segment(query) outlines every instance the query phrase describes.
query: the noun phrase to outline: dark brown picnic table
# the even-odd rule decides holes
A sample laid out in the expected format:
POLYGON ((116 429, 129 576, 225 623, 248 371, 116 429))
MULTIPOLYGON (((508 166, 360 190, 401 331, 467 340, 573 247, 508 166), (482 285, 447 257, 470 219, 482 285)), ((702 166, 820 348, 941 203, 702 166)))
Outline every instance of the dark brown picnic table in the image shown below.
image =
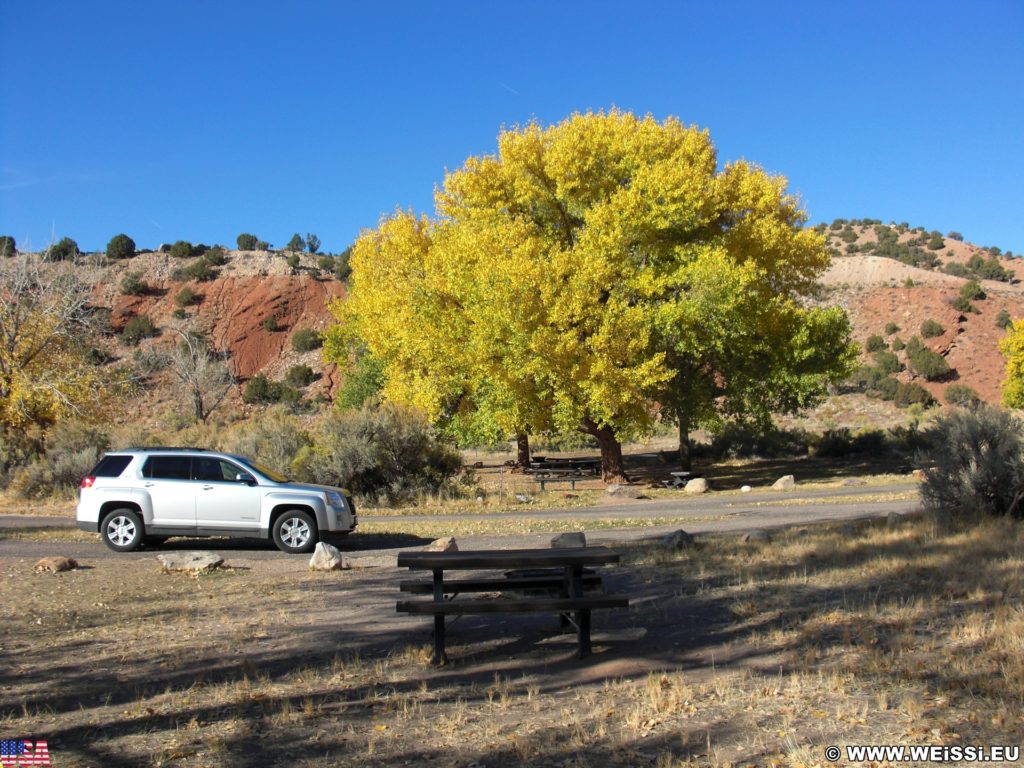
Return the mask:
POLYGON ((395 607, 398 612, 434 615, 434 664, 445 664, 445 617, 450 615, 497 613, 549 612, 567 616, 572 612, 578 640, 578 657, 583 658, 590 654, 591 610, 599 608, 628 607, 628 597, 612 595, 586 596, 583 587, 596 581, 593 575, 584 573, 584 569, 620 562, 620 555, 603 546, 577 548, 523 549, 438 552, 413 551, 398 553, 397 565, 414 570, 429 570, 433 574, 430 581, 402 582, 401 591, 432 595, 430 600, 399 601, 395 607), (478 599, 456 600, 456 596, 467 593, 550 588, 560 596, 529 596, 512 599, 478 599), (451 571, 509 570, 524 572, 526 575, 476 578, 451 578, 451 571))

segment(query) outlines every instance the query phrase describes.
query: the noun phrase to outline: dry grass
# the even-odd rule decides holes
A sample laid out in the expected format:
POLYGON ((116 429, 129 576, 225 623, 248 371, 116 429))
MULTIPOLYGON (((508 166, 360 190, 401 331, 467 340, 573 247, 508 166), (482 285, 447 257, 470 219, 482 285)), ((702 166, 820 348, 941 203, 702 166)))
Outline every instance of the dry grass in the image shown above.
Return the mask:
POLYGON ((995 523, 961 533, 944 533, 919 520, 894 529, 874 523, 790 531, 769 545, 750 545, 725 537, 679 554, 636 547, 606 581, 633 594, 633 608, 597 616, 596 655, 585 664, 571 659, 571 643, 551 636, 556 622, 503 617, 454 623, 450 635, 451 667, 429 668, 426 623, 393 615, 400 572, 387 570, 313 575, 293 559, 238 561, 234 570, 194 579, 159 572, 155 560, 101 560, 89 569, 57 575, 32 575, 30 562, 0 561, 0 583, 10 611, 0 633, 5 670, 0 705, 3 732, 47 740, 61 766, 435 765, 480 766, 825 766, 822 750, 829 744, 1020 744, 1024 735, 1024 533, 1019 525, 995 523))

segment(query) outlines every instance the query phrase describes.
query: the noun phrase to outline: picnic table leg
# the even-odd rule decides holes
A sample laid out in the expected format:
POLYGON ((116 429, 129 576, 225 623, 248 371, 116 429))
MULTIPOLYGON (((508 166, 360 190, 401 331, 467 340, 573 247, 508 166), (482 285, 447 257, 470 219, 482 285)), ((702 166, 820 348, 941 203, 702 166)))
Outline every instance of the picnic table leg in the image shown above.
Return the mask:
POLYGON ((592 653, 590 632, 591 628, 591 611, 588 609, 580 609, 575 612, 576 616, 578 647, 578 658, 582 659, 588 657, 592 653))
MULTIPOLYGON (((434 614, 434 630, 433 634, 434 648, 431 663, 437 666, 442 666, 447 663, 445 648, 445 618, 443 614, 434 614)), ((433 569, 433 598, 435 602, 444 602, 443 579, 443 569, 433 569)))

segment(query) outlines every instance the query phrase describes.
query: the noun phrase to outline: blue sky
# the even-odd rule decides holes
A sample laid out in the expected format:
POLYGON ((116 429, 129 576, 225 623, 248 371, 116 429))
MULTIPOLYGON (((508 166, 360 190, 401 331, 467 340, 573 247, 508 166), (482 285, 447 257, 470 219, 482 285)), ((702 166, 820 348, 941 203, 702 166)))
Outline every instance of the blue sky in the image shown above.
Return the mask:
POLYGON ((398 207, 431 212, 433 187, 470 155, 494 152, 498 130, 534 119, 549 125, 575 113, 616 107, 661 118, 671 115, 710 130, 722 162, 743 157, 787 178, 814 221, 868 217, 961 232, 970 241, 1024 254, 1024 2, 1017 0, 890 2, 493 2, 216 2, 0 0, 0 100, 0 234, 14 235, 20 247, 43 247, 55 237, 72 236, 84 250, 102 249, 113 235, 126 231, 143 248, 179 239, 231 245, 244 230, 281 247, 294 232, 319 234, 325 250, 341 251, 364 229, 398 207))

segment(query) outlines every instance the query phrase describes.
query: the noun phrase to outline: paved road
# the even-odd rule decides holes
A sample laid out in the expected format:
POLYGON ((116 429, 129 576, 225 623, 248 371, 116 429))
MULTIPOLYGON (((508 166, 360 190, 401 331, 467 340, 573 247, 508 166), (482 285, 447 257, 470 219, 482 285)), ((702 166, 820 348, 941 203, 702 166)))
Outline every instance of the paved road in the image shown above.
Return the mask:
MULTIPOLYGON (((486 514, 489 519, 540 520, 631 520, 670 517, 674 520, 666 525, 602 529, 589 535, 590 540, 611 542, 655 536, 683 528, 692 534, 715 534, 794 525, 910 513, 920 509, 919 500, 889 500, 890 495, 915 491, 918 484, 909 482, 882 486, 859 486, 801 491, 709 494, 704 496, 653 500, 639 500, 569 509, 520 508, 512 511, 486 514)), ((18 557, 33 558, 59 554, 81 559, 124 557, 153 557, 153 550, 118 555, 97 542, 0 540, 0 558, 18 557)), ((244 552, 247 559, 287 558, 266 542, 237 539, 198 540, 172 539, 162 549, 211 549, 244 552)), ((341 548, 360 556, 376 556, 427 542, 405 534, 355 535, 340 541, 341 548)), ((504 547, 545 546, 552 533, 518 534, 459 537, 462 549, 504 547)), ((75 521, 69 517, 0 515, 0 528, 53 527, 73 527, 75 521)), ((415 515, 415 521, 480 520, 481 512, 451 515, 415 515)), ((362 521, 386 524, 397 519, 393 516, 361 515, 362 521)))

